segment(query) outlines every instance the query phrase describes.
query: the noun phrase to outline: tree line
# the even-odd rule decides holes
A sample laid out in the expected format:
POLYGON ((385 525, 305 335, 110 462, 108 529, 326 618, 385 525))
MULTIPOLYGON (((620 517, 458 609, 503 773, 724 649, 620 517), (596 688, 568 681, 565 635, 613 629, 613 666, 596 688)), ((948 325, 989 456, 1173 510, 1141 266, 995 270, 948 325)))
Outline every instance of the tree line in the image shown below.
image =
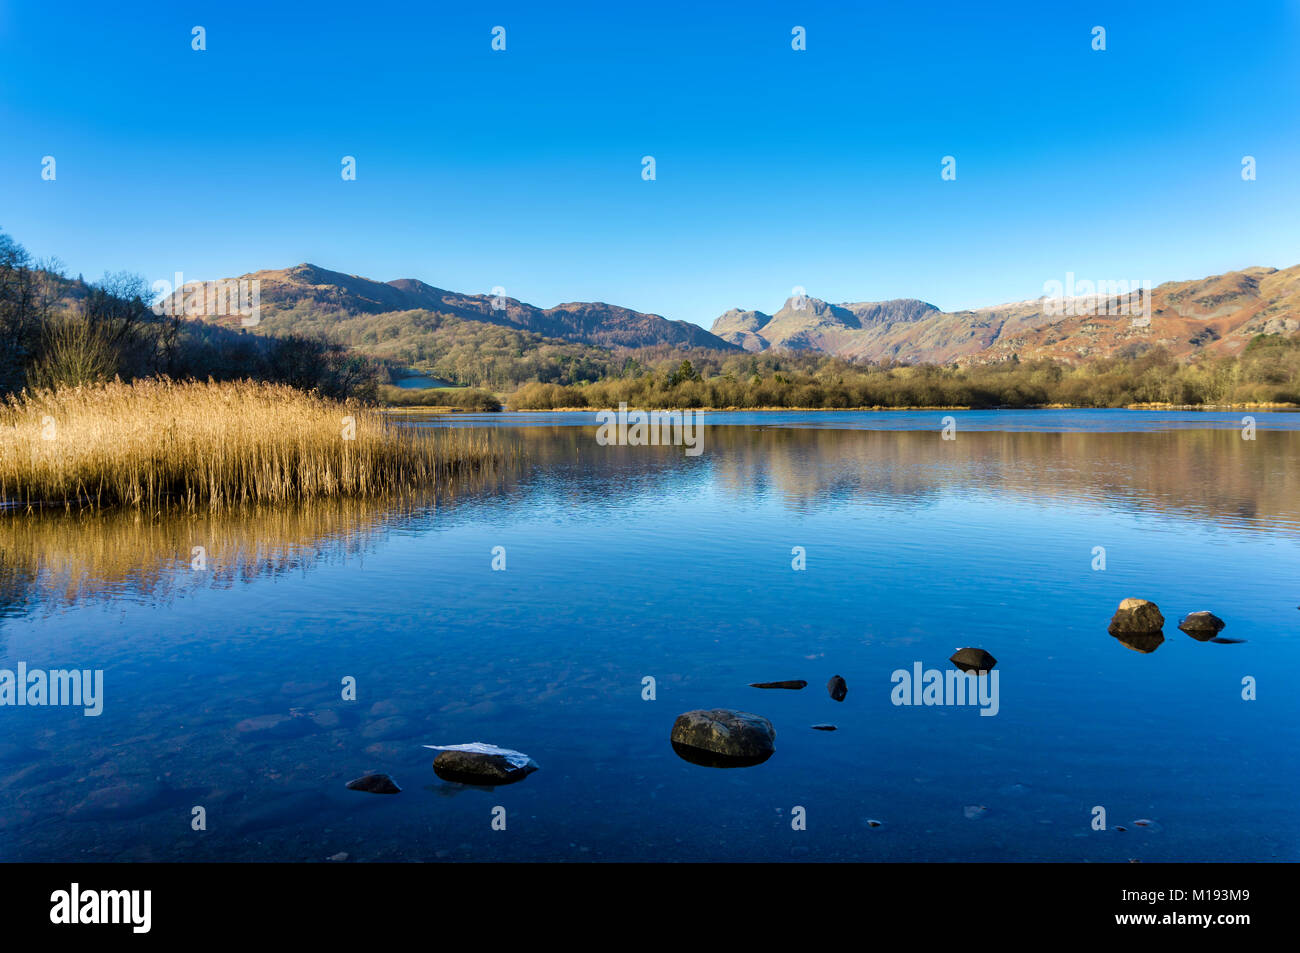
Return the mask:
POLYGON ((987 364, 862 364, 823 355, 766 352, 739 356, 729 352, 691 352, 690 356, 630 352, 620 373, 582 386, 532 382, 522 386, 506 400, 512 409, 607 408, 623 402, 636 407, 837 409, 887 407, 1036 407, 1041 406, 1120 407, 1138 404, 1211 405, 1258 403, 1300 403, 1300 338, 1258 334, 1240 356, 1205 357, 1181 363, 1162 348, 1137 347, 1075 366, 1049 360, 1011 360, 987 364))
POLYGON ((373 400, 377 391, 377 369, 372 363, 324 335, 291 334, 269 337, 154 312, 149 286, 142 277, 126 273, 108 274, 96 283, 66 276, 57 260, 35 261, 22 245, 0 231, 0 336, 5 341, 0 356, 0 394, 92 384, 118 378, 126 381, 164 375, 175 379, 262 380, 316 391, 327 397, 373 400))

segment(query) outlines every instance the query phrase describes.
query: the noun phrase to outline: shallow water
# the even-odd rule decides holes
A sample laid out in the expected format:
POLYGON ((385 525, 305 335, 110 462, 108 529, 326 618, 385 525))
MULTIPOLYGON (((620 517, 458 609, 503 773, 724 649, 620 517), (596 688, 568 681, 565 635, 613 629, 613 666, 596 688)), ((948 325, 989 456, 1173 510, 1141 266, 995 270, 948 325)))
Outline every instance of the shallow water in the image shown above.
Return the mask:
POLYGON ((0 856, 7 860, 321 860, 343 851, 353 860, 1300 860, 1294 803, 1300 582, 1300 415, 1256 413, 1257 440, 1240 439, 1241 414, 1040 411, 957 413, 957 440, 940 439, 941 413, 710 414, 701 456, 675 448, 598 446, 591 415, 436 416, 412 426, 496 426, 528 459, 496 484, 431 504, 388 509, 361 504, 210 519, 0 520, 0 667, 103 669, 105 702, 98 718, 70 708, 0 707, 0 856), (710 769, 678 758, 667 739, 677 713, 719 706, 759 713, 776 724, 776 754, 754 768, 710 769), (892 672, 942 668, 960 646, 982 647, 997 657, 998 714, 967 706, 894 706, 892 672), (542 766, 520 783, 490 790, 441 782, 423 745, 474 741, 523 750, 542 766), (1150 653, 1133 651, 1105 631, 1124 596, 1151 598, 1165 612, 1165 641, 1150 653), (1241 644, 1197 642, 1175 628, 1185 612, 1212 609, 1241 644), (388 797, 346 790, 345 782, 374 770, 390 773, 404 792, 388 797), (752 689, 749 682, 806 679, 802 691, 752 689), (844 702, 831 700, 825 682, 838 673, 849 685, 844 702), (491 570, 494 546, 506 547, 506 571, 491 570), (357 701, 341 699, 343 678, 356 678, 357 701), (207 830, 191 830, 193 807, 206 809, 207 830), (806 548, 806 570, 792 570, 792 547, 806 548), (207 568, 191 568, 193 546, 206 547, 207 568), (806 809, 807 830, 792 830, 794 807, 806 809), (1092 830, 1096 806, 1105 807, 1108 830, 1092 830), (1257 700, 1242 700, 1245 677, 1257 680, 1257 700), (493 830, 493 808, 505 808, 507 830, 493 830), (655 678, 656 699, 642 699, 645 677, 655 678))

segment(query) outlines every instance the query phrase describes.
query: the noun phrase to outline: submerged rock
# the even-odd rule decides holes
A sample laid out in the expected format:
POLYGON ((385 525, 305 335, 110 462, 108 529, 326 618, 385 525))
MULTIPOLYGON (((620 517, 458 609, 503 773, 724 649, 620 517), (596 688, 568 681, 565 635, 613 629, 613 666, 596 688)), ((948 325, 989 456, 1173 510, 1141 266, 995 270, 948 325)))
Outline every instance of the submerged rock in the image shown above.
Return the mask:
POLYGON ((804 680, 787 680, 785 681, 780 681, 756 683, 750 683, 750 687, 762 689, 782 689, 797 690, 805 688, 808 683, 804 680))
POLYGON ((1214 643, 1227 644, 1239 644, 1244 642, 1247 640, 1228 637, 1215 637, 1209 640, 1214 643))
POLYGON ((965 672, 975 671, 979 672, 991 670, 996 664, 997 660, 989 653, 981 649, 968 647, 959 649, 950 657, 950 661, 960 669, 965 672))
POLYGON ((827 687, 830 697, 837 702, 843 701, 847 693, 847 685, 844 679, 838 675, 834 675, 828 682, 827 687))
POLYGON ((348 789, 378 794, 393 794, 400 793, 401 789, 387 774, 378 773, 366 775, 348 782, 346 786, 348 789))
POLYGON ((671 741, 678 754, 688 761, 711 766, 741 766, 760 763, 770 757, 774 751, 775 729, 769 720, 756 714, 726 709, 688 711, 678 716, 671 731, 671 741))
POLYGON ((813 729, 823 731, 833 731, 837 730, 837 726, 832 724, 817 724, 810 727, 813 729))
POLYGON ((1225 626, 1224 621, 1209 611, 1198 611, 1186 615, 1178 624, 1178 628, 1199 641, 1208 641, 1215 637, 1225 626))
POLYGON ((118 783, 92 791, 84 800, 70 808, 66 815, 70 821, 121 821, 144 816, 163 809, 175 798, 169 798, 170 791, 159 783, 150 781, 133 781, 118 783))
POLYGON ((423 747, 441 752, 434 759, 433 766, 435 773, 444 780, 465 784, 485 785, 501 785, 517 782, 539 768, 532 758, 521 752, 478 742, 467 744, 439 746, 427 744, 423 747))
POLYGON ((1119 605, 1109 625, 1108 631, 1113 635, 1146 634, 1158 633, 1162 630, 1165 620, 1156 604, 1147 600, 1134 598, 1126 598, 1119 605))

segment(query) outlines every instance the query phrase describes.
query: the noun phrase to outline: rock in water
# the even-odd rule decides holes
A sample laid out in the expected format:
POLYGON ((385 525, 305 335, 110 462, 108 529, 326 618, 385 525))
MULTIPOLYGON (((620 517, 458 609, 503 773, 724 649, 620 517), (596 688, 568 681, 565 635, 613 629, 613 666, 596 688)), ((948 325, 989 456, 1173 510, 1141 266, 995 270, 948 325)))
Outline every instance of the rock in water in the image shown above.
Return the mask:
POLYGON ((979 672, 991 670, 995 665, 997 660, 989 653, 981 649, 968 647, 959 649, 950 657, 950 661, 964 672, 974 671, 979 672))
POLYGON ((832 724, 816 724, 811 726, 811 729, 823 731, 833 731, 837 730, 837 726, 832 724))
POLYGON ((769 719, 750 713, 725 709, 689 711, 678 716, 672 728, 671 739, 675 750, 686 760, 712 766, 741 766, 760 763, 770 757, 774 751, 775 730, 769 719), (701 757, 699 752, 713 757, 701 757))
POLYGON ((827 688, 831 698, 837 702, 843 701, 847 693, 847 685, 844 679, 840 675, 835 675, 828 681, 827 688))
POLYGON ((1157 605, 1147 600, 1126 597, 1120 604, 1109 625, 1109 631, 1111 635, 1150 634, 1158 633, 1162 630, 1165 620, 1157 605))
POLYGON ((1178 628, 1199 641, 1208 641, 1214 638, 1225 626, 1224 621, 1209 611, 1197 611, 1187 615, 1178 623, 1178 628))
POLYGON ((368 774, 347 783, 348 789, 378 794, 393 794, 400 793, 401 789, 387 774, 368 774))
POLYGON ((466 784, 489 785, 502 785, 517 782, 540 767, 529 756, 521 752, 478 742, 466 744, 441 746, 429 745, 423 746, 441 752, 433 761, 434 772, 443 780, 466 784))
POLYGON ((803 689, 808 683, 804 680, 788 680, 782 681, 756 683, 750 683, 750 687, 762 689, 783 689, 796 690, 803 689))

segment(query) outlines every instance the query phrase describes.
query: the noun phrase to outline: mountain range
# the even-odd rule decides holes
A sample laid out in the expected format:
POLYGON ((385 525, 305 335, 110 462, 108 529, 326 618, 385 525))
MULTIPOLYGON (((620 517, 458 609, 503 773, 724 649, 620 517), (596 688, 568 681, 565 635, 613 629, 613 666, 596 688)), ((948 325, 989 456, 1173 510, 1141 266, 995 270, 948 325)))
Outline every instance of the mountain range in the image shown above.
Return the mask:
POLYGON ((305 307, 354 315, 414 311, 428 311, 476 322, 516 328, 546 338, 578 342, 605 348, 674 345, 685 347, 728 348, 732 346, 696 324, 599 302, 564 303, 546 310, 503 295, 465 294, 434 287, 416 279, 398 279, 387 283, 327 270, 308 263, 287 269, 261 271, 240 277, 259 280, 263 314, 272 316, 287 309, 305 307))
POLYGON ((908 362, 987 362, 1018 358, 1048 358, 1071 363, 1112 354, 1135 344, 1159 345, 1180 359, 1199 353, 1237 354, 1256 333, 1292 334, 1300 329, 1300 265, 1287 269, 1251 268, 1198 280, 1166 283, 1130 296, 1102 295, 1032 300, 950 313, 917 299, 835 304, 804 296, 791 298, 774 314, 735 309, 722 315, 713 323, 712 333, 748 350, 820 351, 851 359, 908 362))
POLYGON ((835 304, 808 296, 790 298, 773 314, 735 308, 718 317, 709 332, 696 324, 600 302, 575 302, 544 309, 509 297, 446 291, 412 278, 382 282, 304 264, 287 269, 254 272, 240 278, 259 280, 263 317, 290 312, 328 326, 331 316, 353 319, 413 311, 453 316, 463 321, 527 332, 530 340, 573 342, 604 349, 667 346, 726 350, 820 352, 854 360, 950 363, 982 363, 1012 359, 1049 358, 1072 363, 1113 354, 1138 345, 1159 345, 1181 359, 1201 353, 1227 355, 1238 353, 1255 334, 1300 332, 1300 265, 1285 269, 1255 267, 1196 280, 1164 283, 1145 292, 1150 302, 1133 299, 1135 315, 1117 314, 1119 299, 1112 296, 1068 298, 1054 313, 1051 300, 1043 298, 948 313, 918 298, 835 304))

